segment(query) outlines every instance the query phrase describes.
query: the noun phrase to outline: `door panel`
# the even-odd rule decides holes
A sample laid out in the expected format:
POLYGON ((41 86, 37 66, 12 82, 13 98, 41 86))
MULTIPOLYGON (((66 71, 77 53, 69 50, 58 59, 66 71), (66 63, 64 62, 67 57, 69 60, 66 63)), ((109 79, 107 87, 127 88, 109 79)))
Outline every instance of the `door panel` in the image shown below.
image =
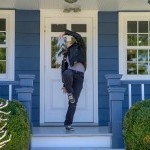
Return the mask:
MULTIPOLYGON (((63 93, 61 89, 63 85, 61 81, 61 76, 60 61, 61 59, 57 57, 58 48, 57 47, 57 38, 61 32, 65 29, 73 30, 81 34, 85 41, 87 46, 87 69, 85 73, 85 78, 82 91, 80 95, 78 105, 77 103, 77 108, 76 113, 74 118, 74 122, 93 122, 94 117, 93 110, 94 101, 93 98, 93 64, 92 43, 92 19, 88 18, 46 18, 45 21, 46 30, 45 35, 45 60, 44 64, 45 70, 44 80, 45 94, 44 92, 45 98, 44 97, 45 104, 44 113, 45 119, 44 117, 45 122, 64 122, 66 111, 67 111, 68 103, 67 95, 63 93)), ((70 40, 71 37, 66 36, 67 40, 70 40)))

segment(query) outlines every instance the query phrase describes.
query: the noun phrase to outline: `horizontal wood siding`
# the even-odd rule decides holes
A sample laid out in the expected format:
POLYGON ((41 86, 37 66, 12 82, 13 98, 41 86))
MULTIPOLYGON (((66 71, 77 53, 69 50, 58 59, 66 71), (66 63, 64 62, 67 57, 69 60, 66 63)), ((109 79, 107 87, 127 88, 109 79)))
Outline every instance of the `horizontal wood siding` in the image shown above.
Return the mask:
POLYGON ((34 86, 33 98, 32 107, 32 121, 34 126, 40 125, 39 124, 39 97, 40 89, 39 91, 40 71, 40 11, 36 10, 16 10, 15 17, 16 17, 15 26, 15 72, 16 80, 18 80, 18 75, 21 74, 33 74, 35 75, 34 86))
POLYGON ((105 77, 106 74, 117 74, 118 72, 118 28, 118 13, 116 12, 99 12, 98 15, 98 74, 98 80, 99 106, 99 124, 102 125, 108 125, 109 117, 109 107, 108 94, 107 85, 105 77))

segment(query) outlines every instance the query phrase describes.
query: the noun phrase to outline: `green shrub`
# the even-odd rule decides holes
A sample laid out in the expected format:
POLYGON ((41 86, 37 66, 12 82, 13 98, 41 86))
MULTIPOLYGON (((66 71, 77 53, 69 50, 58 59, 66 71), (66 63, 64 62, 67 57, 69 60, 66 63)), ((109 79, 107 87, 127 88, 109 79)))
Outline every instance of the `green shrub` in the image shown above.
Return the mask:
POLYGON ((150 150, 150 100, 147 100, 139 102, 132 106, 126 114, 124 118, 124 121, 123 126, 124 130, 123 135, 124 133, 124 138, 126 149, 127 150, 150 150))
MULTIPOLYGON (((11 139, 7 144, 0 149, 3 150, 27 150, 29 149, 30 137, 30 127, 27 113, 25 109, 20 102, 16 100, 13 100, 8 103, 8 106, 2 109, 1 110, 1 111, 8 112, 10 111, 10 114, 8 116, 7 125, 4 129, 8 131, 7 135, 4 140, 7 140, 10 136, 11 134, 11 139)), ((4 122, 3 120, 1 123, 0 121, 0 129, 3 126, 4 122)), ((5 117, 3 116, 5 115, 0 113, 0 117, 4 118, 6 118, 6 115, 5 117)), ((0 103, 3 102, 5 102, 5 100, 1 99, 0 98, 0 103)))

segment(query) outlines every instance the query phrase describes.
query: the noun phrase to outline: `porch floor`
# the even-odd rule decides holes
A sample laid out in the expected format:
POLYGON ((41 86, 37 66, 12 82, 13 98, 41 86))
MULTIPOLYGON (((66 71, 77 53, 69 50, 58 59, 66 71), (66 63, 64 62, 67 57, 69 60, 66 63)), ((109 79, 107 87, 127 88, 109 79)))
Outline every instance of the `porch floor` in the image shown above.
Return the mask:
POLYGON ((106 134, 108 135, 109 134, 108 129, 108 127, 98 127, 100 126, 96 127, 95 126, 93 127, 75 127, 77 126, 74 127, 75 131, 66 131, 64 127, 33 127, 32 131, 32 135, 35 136, 54 136, 52 135, 59 136, 63 136, 78 135, 78 136, 85 135, 106 135, 106 134))
POLYGON ((67 130, 63 127, 61 126, 59 127, 33 127, 32 132, 32 146, 31 150, 111 150, 111 133, 108 132, 108 127, 103 127, 95 126, 91 127, 79 126, 74 126, 75 130, 76 131, 65 131, 67 130), (71 145, 66 145, 69 143, 71 143, 71 145), (40 145, 39 143, 41 142, 42 144, 40 145), (96 143, 94 142, 99 141, 96 143), (78 143, 82 142, 81 143, 81 144, 78 143), (56 145, 54 144, 55 142, 56 144, 56 145), (56 138, 56 142, 55 140, 56 138))

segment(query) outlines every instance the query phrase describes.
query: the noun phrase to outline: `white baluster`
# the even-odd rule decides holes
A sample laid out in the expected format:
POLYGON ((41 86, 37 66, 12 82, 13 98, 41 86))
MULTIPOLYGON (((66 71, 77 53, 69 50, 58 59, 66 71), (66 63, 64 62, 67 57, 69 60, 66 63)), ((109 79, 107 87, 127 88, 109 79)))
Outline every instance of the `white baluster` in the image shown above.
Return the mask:
POLYGON ((131 84, 128 84, 128 89, 129 101, 129 109, 132 105, 132 93, 131 84))
POLYGON ((144 95, 145 91, 144 88, 144 84, 141 84, 141 97, 143 101, 145 98, 145 93, 144 95))
POLYGON ((9 84, 9 100, 12 100, 12 84, 9 84))

